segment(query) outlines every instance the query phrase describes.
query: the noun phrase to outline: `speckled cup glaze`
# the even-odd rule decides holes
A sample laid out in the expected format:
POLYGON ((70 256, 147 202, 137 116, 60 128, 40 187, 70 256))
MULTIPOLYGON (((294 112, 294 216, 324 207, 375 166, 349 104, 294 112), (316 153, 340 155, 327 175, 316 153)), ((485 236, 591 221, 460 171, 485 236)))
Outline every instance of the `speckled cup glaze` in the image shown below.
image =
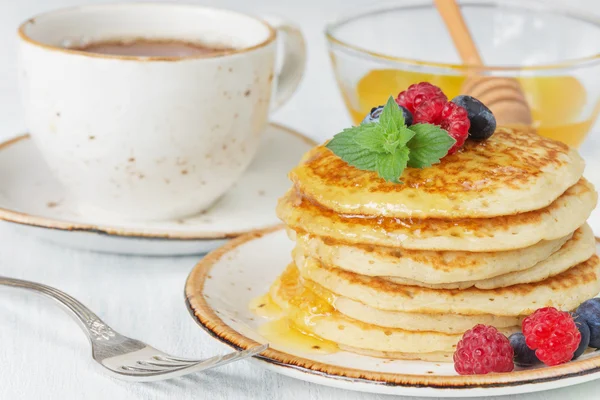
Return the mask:
POLYGON ((263 131, 268 121, 269 110, 282 104, 292 95, 303 74, 305 51, 301 33, 291 25, 274 20, 269 24, 259 19, 229 11, 191 5, 150 3, 132 4, 86 6, 56 11, 38 16, 23 23, 19 29, 20 64, 19 75, 27 124, 33 138, 52 172, 80 203, 82 211, 140 220, 157 220, 187 216, 207 208, 233 185, 254 157, 263 131), (170 38, 204 42, 210 45, 232 47, 236 49, 226 54, 184 58, 116 56, 87 53, 65 48, 65 44, 125 37, 170 38), (279 74, 275 69, 276 39, 279 32, 284 40, 283 65, 279 74))

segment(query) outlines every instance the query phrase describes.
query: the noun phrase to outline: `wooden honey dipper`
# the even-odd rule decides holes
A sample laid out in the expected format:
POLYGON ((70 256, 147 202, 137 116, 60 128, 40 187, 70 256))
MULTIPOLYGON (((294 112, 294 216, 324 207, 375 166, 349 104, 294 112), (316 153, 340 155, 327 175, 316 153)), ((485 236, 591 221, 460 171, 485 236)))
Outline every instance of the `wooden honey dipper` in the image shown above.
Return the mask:
MULTIPOLYGON (((532 119, 530 109, 520 85, 514 78, 475 75, 471 73, 467 77, 462 87, 461 93, 475 97, 491 109, 499 124, 505 125, 518 124, 532 125, 532 119)), ((479 67, 484 65, 479 53, 464 19, 459 6, 456 0, 434 0, 437 8, 445 23, 456 48, 462 60, 465 65, 479 67)))

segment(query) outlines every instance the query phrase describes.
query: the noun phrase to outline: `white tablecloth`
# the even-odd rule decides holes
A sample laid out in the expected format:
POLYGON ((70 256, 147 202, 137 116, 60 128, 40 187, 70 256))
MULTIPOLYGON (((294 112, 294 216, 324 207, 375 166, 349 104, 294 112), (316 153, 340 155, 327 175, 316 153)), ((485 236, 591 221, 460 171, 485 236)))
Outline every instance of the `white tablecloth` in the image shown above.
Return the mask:
MULTIPOLYGON (((14 289, 0 288, 0 399, 148 399, 169 398, 181 400, 197 398, 215 399, 316 399, 376 400, 388 397, 332 389, 295 380, 264 371, 246 362, 236 363, 208 373, 173 381, 150 384, 134 384, 117 381, 102 375, 91 360, 88 344, 76 324, 46 299, 14 289)), ((205 357, 227 350, 207 335, 189 317, 183 301, 183 286, 187 275, 199 257, 153 258, 98 254, 57 247, 14 232, 8 224, 0 223, 0 275, 34 280, 60 288, 82 301, 122 333, 138 338, 168 352, 189 357, 205 357)), ((258 14, 273 14, 295 19, 303 28, 309 44, 309 63, 307 75, 296 97, 277 114, 273 119, 298 129, 317 139, 323 139, 338 131, 349 123, 333 79, 322 36, 322 25, 344 11, 345 7, 370 4, 370 0, 203 0, 203 4, 233 8, 258 14)), ((19 22, 34 14, 58 7, 80 4, 83 0, 0 0, 0 140, 24 131, 24 125, 18 102, 16 83, 15 28, 19 22)), ((597 399, 600 388, 600 381, 569 388, 521 396, 504 397, 509 399, 597 399)), ((599 8, 594 0, 579 0, 580 5, 599 8)))

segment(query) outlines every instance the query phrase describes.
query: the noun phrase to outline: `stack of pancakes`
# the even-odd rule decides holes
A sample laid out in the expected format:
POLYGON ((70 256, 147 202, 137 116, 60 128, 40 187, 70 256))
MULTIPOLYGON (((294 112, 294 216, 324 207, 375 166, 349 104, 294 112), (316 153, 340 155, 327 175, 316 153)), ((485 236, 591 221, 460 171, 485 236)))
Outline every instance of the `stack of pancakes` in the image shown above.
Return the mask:
POLYGON ((279 201, 278 212, 295 244, 293 261, 271 287, 270 296, 300 331, 334 342, 342 349, 381 357, 450 361, 455 347, 464 332, 479 323, 494 326, 507 335, 520 329, 520 321, 538 308, 552 306, 562 310, 571 310, 600 292, 600 264, 595 252, 595 239, 586 220, 596 204, 597 196, 592 185, 582 177, 584 163, 576 151, 563 144, 522 129, 499 128, 486 142, 468 142, 460 152, 442 159, 441 163, 425 169, 406 169, 397 184, 384 181, 373 172, 359 170, 347 164, 324 146, 313 148, 290 174, 294 187, 279 201))

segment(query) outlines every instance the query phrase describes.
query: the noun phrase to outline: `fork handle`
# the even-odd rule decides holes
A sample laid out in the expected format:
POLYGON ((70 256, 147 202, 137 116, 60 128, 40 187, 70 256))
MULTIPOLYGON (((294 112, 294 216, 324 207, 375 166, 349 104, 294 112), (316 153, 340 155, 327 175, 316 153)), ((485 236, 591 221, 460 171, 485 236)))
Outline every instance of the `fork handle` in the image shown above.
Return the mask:
POLYGON ((88 336, 91 341, 98 341, 114 339, 120 335, 114 331, 107 325, 94 313, 84 305, 69 295, 57 289, 41 284, 33 282, 0 276, 0 285, 26 289, 46 296, 56 301, 72 316, 82 329, 88 336))

